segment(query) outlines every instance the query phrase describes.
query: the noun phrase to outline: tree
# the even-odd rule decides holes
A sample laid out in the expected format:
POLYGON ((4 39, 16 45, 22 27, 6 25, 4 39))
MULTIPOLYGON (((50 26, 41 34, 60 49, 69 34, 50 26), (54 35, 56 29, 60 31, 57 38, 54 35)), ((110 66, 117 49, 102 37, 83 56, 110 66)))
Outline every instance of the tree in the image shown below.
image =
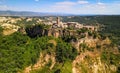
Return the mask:
POLYGON ((0 25, 0 36, 1 36, 3 32, 3 29, 0 25))
POLYGON ((62 62, 66 61, 67 60, 74 60, 77 55, 78 54, 76 49, 71 46, 70 44, 60 41, 58 41, 58 43, 56 47, 56 60, 61 63, 62 62))

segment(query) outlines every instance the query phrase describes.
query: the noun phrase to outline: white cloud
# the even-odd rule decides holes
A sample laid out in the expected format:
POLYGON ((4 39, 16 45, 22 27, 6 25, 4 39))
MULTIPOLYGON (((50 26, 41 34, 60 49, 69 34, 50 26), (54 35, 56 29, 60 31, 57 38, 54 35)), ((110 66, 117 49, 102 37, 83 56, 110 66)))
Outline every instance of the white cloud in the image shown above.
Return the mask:
POLYGON ((99 5, 103 5, 105 3, 100 2, 96 3, 99 5))
POLYGON ((76 3, 75 2, 65 1, 63 2, 59 2, 55 4, 58 5, 66 5, 67 6, 76 5, 76 3))
POLYGON ((7 5, 0 5, 0 10, 8 10, 9 9, 7 5))
POLYGON ((58 2, 53 5, 49 7, 48 12, 49 11, 52 12, 61 12, 63 13, 66 12, 64 13, 68 12, 72 12, 70 11, 74 8, 71 7, 73 7, 78 3, 75 2, 66 1, 62 2, 58 2), (53 10, 49 10, 50 9, 51 9, 53 10))
POLYGON ((40 0, 35 0, 37 2, 40 0))
POLYGON ((81 4, 88 4, 89 2, 85 0, 79 0, 78 3, 81 4))
MULTIPOLYGON (((46 12, 56 12, 67 13, 72 11, 74 6, 77 4, 76 2, 66 1, 62 2, 58 2, 51 6, 50 5, 48 9, 46 9, 46 12)), ((43 10, 43 9, 42 8, 42 10, 43 10)), ((45 10, 45 9, 44 8, 44 10, 45 10)))
POLYGON ((119 7, 120 9, 120 4, 116 3, 107 3, 101 4, 95 3, 97 4, 88 4, 78 8, 76 9, 79 11, 75 11, 79 14, 120 14, 120 12, 119 7))

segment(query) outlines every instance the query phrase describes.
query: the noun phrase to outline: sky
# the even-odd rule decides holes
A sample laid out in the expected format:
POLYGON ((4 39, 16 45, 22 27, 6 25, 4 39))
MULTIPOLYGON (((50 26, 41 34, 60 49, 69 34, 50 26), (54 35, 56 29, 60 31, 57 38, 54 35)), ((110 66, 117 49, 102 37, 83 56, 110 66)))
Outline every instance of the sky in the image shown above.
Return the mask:
POLYGON ((0 10, 5 10, 20 11, 26 11, 39 12, 43 12, 58 13, 62 13, 77 14, 111 14, 120 15, 120 0, 0 0, 0 10))

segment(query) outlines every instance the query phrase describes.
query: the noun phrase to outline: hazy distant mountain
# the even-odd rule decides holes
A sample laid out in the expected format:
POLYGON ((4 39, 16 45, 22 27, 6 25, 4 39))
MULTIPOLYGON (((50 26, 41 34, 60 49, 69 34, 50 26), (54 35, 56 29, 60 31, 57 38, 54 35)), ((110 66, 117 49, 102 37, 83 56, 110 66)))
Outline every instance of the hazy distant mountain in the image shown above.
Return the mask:
POLYGON ((0 11, 0 16, 68 16, 73 14, 58 13, 52 13, 40 12, 36 12, 22 11, 0 11))

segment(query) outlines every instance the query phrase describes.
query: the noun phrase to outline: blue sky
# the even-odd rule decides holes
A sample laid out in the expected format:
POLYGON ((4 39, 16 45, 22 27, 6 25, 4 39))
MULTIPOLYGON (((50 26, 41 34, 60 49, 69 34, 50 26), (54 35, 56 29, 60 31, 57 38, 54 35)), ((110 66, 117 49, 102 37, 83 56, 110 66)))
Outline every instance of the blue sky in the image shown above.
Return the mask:
POLYGON ((120 0, 0 0, 0 10, 7 10, 22 11, 26 11, 41 12, 48 12, 63 13, 79 14, 120 14, 120 0))

